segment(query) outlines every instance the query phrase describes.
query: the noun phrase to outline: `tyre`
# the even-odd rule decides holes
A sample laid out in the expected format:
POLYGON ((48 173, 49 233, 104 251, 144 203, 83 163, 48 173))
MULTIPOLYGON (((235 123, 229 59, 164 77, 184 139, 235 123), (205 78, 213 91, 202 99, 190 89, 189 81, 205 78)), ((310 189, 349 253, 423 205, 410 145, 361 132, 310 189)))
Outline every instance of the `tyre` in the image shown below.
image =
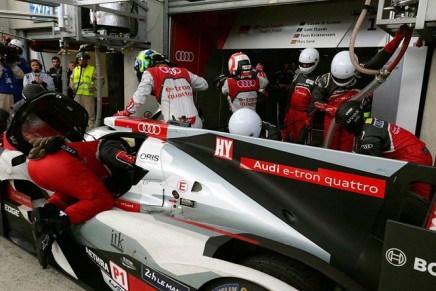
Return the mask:
POLYGON ((318 271, 314 270, 300 262, 274 253, 261 254, 251 255, 240 260, 238 264, 255 269, 272 276, 288 284, 301 291, 325 291, 334 290, 335 286, 335 283, 318 271))
POLYGON ((212 281, 206 284, 199 289, 199 291, 213 291, 234 290, 258 291, 270 291, 264 288, 257 284, 243 279, 230 277, 228 278, 220 278, 212 281))

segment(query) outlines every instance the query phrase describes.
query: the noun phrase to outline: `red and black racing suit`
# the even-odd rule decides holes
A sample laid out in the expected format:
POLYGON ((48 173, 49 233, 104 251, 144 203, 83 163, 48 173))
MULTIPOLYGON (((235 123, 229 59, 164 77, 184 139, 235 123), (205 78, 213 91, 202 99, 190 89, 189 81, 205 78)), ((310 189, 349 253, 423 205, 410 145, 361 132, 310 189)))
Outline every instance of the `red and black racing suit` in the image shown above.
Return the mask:
POLYGON ((291 84, 290 90, 291 94, 288 103, 284 121, 284 126, 282 130, 283 134, 283 140, 285 141, 296 142, 302 129, 306 124, 306 122, 309 118, 307 111, 311 103, 312 96, 311 92, 315 87, 319 76, 314 72, 306 75, 300 72, 296 75, 291 84))
POLYGON ((102 180, 109 179, 111 173, 108 167, 101 162, 101 151, 105 155, 110 154, 112 159, 129 163, 133 163, 130 156, 126 156, 125 152, 119 150, 107 152, 107 150, 113 149, 114 145, 110 144, 105 148, 99 147, 102 141, 92 141, 88 142, 79 142, 69 143, 65 150, 59 150, 51 154, 46 154, 43 158, 35 160, 29 160, 28 165, 28 170, 30 178, 39 186, 55 193, 46 201, 52 203, 67 214, 72 224, 77 224, 85 222, 100 212, 111 209, 114 204, 113 194, 108 189, 102 180))
MULTIPOLYGON (((367 118, 363 126, 361 134, 356 137, 355 153, 359 153, 374 156, 378 156, 431 166, 432 164, 432 155, 426 147, 425 143, 420 140, 412 133, 398 126, 376 118, 367 118)), ((425 198, 429 199, 431 184, 419 183, 413 183, 411 189, 411 190, 425 198)))
MULTIPOLYGON (((341 87, 335 84, 330 73, 326 73, 319 78, 317 85, 312 92, 312 99, 308 111, 309 115, 314 114, 316 109, 325 111, 323 140, 325 143, 326 134, 330 125, 333 120, 336 109, 345 102, 349 100, 356 95, 374 79, 373 75, 360 74, 349 86, 341 87)), ((341 127, 337 125, 333 134, 329 148, 351 152, 353 147, 354 136, 341 127)), ((389 60, 393 53, 388 53, 385 48, 379 52, 368 62, 363 66, 368 69, 381 69, 385 63, 389 60)))

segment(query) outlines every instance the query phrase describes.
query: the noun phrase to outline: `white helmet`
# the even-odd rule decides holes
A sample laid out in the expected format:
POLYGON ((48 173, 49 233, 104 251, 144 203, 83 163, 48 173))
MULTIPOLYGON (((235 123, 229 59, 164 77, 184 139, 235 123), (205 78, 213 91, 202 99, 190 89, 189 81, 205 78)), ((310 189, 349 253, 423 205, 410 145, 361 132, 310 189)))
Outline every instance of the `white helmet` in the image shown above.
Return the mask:
POLYGON ((229 123, 229 133, 236 134, 246 136, 259 137, 261 130, 262 126, 262 122, 260 117, 254 110, 247 108, 240 108, 234 112, 230 118, 229 123))
POLYGON ((234 53, 229 59, 228 63, 228 67, 230 75, 239 75, 241 72, 246 71, 251 71, 252 68, 251 63, 249 57, 245 54, 241 52, 237 52, 239 53, 234 53))
MULTIPOLYGON (((332 61, 331 66, 331 73, 334 81, 337 86, 343 87, 347 86, 353 82, 355 78, 357 72, 350 58, 349 51, 341 51, 335 55, 332 61)), ((355 55, 356 62, 358 62, 357 56, 355 55)))
POLYGON ((300 53, 299 58, 299 67, 300 71, 304 74, 309 74, 313 72, 316 68, 319 62, 319 52, 314 48, 306 48, 300 53))
POLYGON ((22 52, 24 51, 24 47, 22 42, 20 40, 16 39, 12 39, 9 43, 10 46, 14 46, 22 50, 20 51, 22 52))

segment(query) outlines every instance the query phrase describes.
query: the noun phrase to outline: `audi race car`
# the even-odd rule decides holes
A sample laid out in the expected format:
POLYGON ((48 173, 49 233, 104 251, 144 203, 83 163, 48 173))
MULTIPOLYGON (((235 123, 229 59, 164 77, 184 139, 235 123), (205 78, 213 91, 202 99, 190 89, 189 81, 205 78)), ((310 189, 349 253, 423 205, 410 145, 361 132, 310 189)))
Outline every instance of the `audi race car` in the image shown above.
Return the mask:
POLYGON ((0 149, 0 198, 1 205, 0 234, 34 254, 35 243, 29 218, 33 208, 42 205, 52 193, 35 185, 28 176, 25 155, 30 149, 29 139, 36 136, 61 135, 72 142, 102 138, 123 139, 137 155, 134 174, 129 191, 117 199, 116 208, 100 213, 84 224, 71 226, 53 245, 51 263, 69 276, 96 290, 169 290, 173 291, 220 290, 433 290, 435 283, 434 221, 436 208, 434 201, 425 201, 410 191, 410 183, 420 181, 436 185, 436 169, 404 162, 276 141, 170 124, 150 119, 127 117, 106 117, 104 126, 86 132, 87 114, 77 103, 60 94, 49 92, 34 98, 18 110, 6 135, 14 149, 0 149))

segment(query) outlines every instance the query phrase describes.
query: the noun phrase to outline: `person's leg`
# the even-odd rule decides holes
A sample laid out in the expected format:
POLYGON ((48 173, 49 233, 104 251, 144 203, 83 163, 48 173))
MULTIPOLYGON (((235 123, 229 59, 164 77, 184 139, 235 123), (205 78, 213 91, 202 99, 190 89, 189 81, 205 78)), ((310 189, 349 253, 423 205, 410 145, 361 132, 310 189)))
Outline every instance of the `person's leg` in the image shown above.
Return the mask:
POLYGON ((89 117, 88 125, 90 129, 94 128, 95 126, 95 120, 96 116, 95 111, 95 100, 94 96, 85 96, 83 97, 82 98, 82 102, 85 109, 87 110, 89 117))
POLYGON ((0 93, 0 107, 9 113, 10 113, 12 105, 14 104, 13 94, 4 94, 0 93))
POLYGON ((82 223, 91 218, 101 211, 107 210, 113 207, 114 200, 111 193, 108 191, 103 183, 89 168, 78 159, 63 151, 60 151, 54 154, 50 154, 39 160, 29 160, 29 174, 33 181, 43 188, 59 193, 48 201, 55 204, 58 208, 63 209, 70 219, 71 223, 75 224, 82 223), (72 197, 78 202, 73 203, 72 197))
POLYGON ((58 211, 58 215, 48 215, 48 211, 41 210, 52 206, 46 206, 36 209, 32 214, 33 230, 37 244, 36 249, 38 260, 43 268, 47 267, 51 250, 51 246, 56 238, 71 224, 77 224, 82 223, 91 218, 101 211, 107 210, 112 208, 114 203, 114 199, 102 182, 89 168, 78 159, 63 151, 59 151, 53 154, 49 154, 38 160, 29 160, 28 167, 29 175, 35 183, 41 187, 55 192, 46 205, 52 205, 65 211, 58 211))

